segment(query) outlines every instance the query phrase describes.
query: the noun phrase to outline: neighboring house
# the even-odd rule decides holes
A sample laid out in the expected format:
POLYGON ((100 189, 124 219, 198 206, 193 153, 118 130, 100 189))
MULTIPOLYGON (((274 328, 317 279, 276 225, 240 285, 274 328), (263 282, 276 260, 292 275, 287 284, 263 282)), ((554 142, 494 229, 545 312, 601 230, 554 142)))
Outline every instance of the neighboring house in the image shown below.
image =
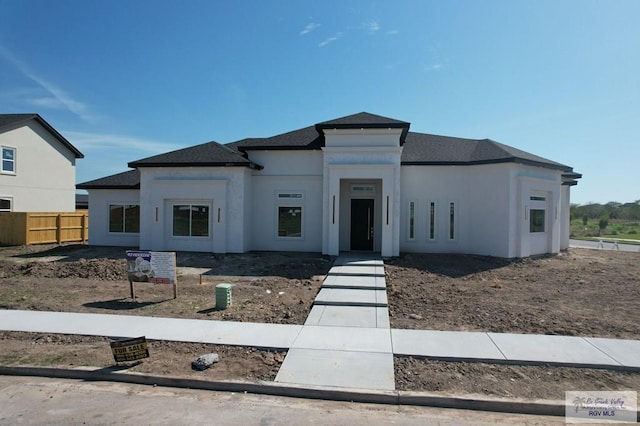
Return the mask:
POLYGON ((0 114, 0 147, 2 159, 0 170, 0 211, 29 212, 69 212, 75 210, 75 167, 76 159, 83 158, 83 154, 43 119, 37 114, 0 114))
POLYGON ((557 252, 569 246, 569 189, 580 176, 569 167, 487 139, 475 140, 409 132, 409 123, 366 113, 360 113, 271 137, 245 139, 225 145, 211 142, 128 163, 134 170, 77 185, 89 191, 90 244, 134 246, 152 250, 186 250, 224 253, 256 250, 321 252, 330 256, 343 251, 373 251, 385 256, 396 256, 401 252, 469 253, 510 258, 557 252))

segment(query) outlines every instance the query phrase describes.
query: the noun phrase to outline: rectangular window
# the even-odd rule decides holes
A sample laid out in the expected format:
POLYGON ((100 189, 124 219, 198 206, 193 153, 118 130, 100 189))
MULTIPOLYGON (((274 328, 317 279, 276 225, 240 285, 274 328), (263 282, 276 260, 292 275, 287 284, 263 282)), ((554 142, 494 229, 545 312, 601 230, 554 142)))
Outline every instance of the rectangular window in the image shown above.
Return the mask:
POLYGON ((298 238, 302 237, 302 207, 298 206, 280 206, 278 209, 278 237, 289 237, 298 238))
POLYGON ((127 205, 111 204, 109 207, 109 232, 118 233, 139 233, 140 229, 140 209, 139 205, 127 205))
POLYGON ((374 186, 372 185, 352 185, 351 190, 353 192, 373 192, 374 190, 374 186))
POLYGON ((545 232, 545 222, 546 210, 542 209, 530 209, 530 233, 541 233, 545 232))
POLYGON ((12 204, 11 201, 13 201, 9 198, 0 198, 0 212, 10 212, 12 207, 11 204, 12 204))
POLYGON ((279 193, 278 196, 278 198, 283 199, 302 199, 303 197, 301 193, 279 193))
POLYGON ((415 202, 411 201, 410 203, 409 201, 409 210, 408 227, 409 225, 408 232, 408 239, 410 240, 414 240, 415 238, 415 202))
POLYGON ((199 205, 186 204, 182 205, 173 205, 173 236, 198 237, 209 237, 209 213, 210 207, 207 205, 199 205))
POLYGON ((530 200, 533 201, 546 201, 546 197, 536 196, 530 196, 530 200))
POLYGON ((455 234, 455 229, 456 217, 455 219, 456 211, 456 203, 454 202, 450 202, 449 205, 449 240, 454 240, 456 235, 455 234))
POLYGON ((434 202, 429 202, 429 240, 435 240, 436 238, 436 203, 434 202))
POLYGON ((2 154, 2 158, 1 169, 2 173, 6 173, 15 174, 15 152, 16 152, 15 148, 3 147, 1 148, 2 154))

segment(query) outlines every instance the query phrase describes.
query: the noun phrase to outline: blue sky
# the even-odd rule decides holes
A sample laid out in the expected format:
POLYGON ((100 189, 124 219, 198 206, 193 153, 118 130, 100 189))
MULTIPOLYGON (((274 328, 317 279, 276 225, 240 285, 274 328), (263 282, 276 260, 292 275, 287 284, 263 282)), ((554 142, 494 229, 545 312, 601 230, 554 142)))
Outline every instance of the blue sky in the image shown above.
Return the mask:
POLYGON ((163 152, 214 140, 223 144, 247 137, 270 136, 361 111, 409 121, 412 131, 473 138, 489 138, 571 166, 585 176, 572 191, 573 203, 640 200, 639 135, 640 107, 640 0, 381 1, 143 1, 0 0, 0 112, 38 112, 86 155, 77 165, 77 181, 82 182, 126 170, 128 162, 163 152))

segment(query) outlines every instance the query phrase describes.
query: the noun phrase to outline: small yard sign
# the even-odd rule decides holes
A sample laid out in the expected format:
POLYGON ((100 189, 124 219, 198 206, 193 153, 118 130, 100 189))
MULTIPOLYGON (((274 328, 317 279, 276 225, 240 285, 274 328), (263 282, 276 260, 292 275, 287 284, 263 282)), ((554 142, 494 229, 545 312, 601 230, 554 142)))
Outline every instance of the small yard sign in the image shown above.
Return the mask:
POLYGON ((159 284, 173 284, 174 298, 178 297, 177 296, 176 259, 175 252, 132 251, 126 251, 128 270, 128 274, 131 290, 131 297, 135 300, 135 295, 134 282, 149 282, 159 284))
POLYGON ((116 363, 134 361, 149 357, 149 352, 146 337, 141 337, 110 342, 111 349, 116 363))

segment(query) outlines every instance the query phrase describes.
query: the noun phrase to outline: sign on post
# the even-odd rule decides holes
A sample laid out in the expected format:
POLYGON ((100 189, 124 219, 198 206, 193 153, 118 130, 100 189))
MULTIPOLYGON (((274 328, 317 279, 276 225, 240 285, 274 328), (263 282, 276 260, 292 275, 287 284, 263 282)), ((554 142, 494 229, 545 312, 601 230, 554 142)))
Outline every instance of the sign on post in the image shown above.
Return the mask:
POLYGON ((120 340, 111 342, 110 346, 116 363, 134 361, 149 357, 149 352, 146 338, 145 336, 136 338, 120 340))
POLYGON ((128 278, 130 283, 131 295, 132 299, 135 299, 135 293, 134 282, 148 282, 158 284, 173 284, 174 300, 177 296, 176 259, 175 252, 131 251, 126 252, 128 271, 128 278))

